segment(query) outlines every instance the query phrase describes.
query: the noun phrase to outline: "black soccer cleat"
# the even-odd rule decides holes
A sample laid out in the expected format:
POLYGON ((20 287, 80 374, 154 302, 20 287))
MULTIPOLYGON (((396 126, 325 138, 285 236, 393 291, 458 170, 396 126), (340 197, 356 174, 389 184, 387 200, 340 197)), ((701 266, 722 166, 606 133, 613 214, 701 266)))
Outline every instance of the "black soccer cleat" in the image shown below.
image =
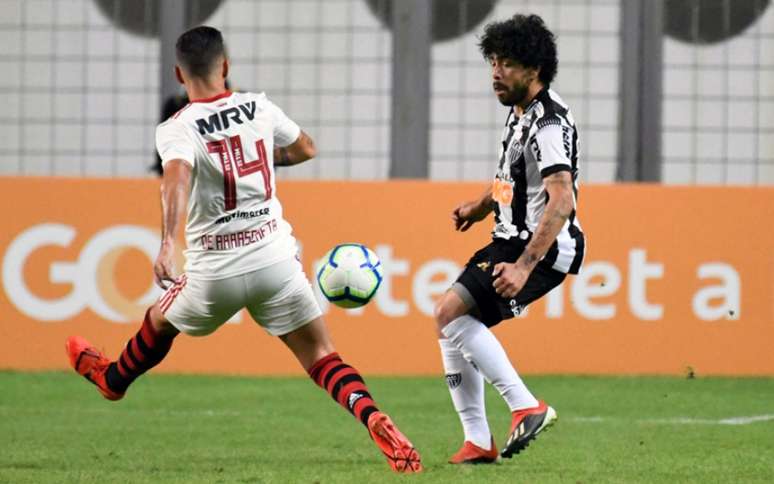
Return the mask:
POLYGON ((512 413, 512 420, 511 431, 500 455, 504 458, 509 458, 525 449, 534 438, 542 431, 551 425, 556 421, 557 417, 555 410, 543 401, 539 401, 538 406, 530 408, 518 410, 512 413))

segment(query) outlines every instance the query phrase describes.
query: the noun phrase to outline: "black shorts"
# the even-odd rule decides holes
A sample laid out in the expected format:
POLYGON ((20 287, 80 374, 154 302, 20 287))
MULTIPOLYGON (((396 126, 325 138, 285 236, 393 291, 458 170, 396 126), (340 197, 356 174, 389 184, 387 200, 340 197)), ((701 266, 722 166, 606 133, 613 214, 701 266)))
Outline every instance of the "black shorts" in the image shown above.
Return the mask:
POLYGON ((477 306, 481 321, 490 328, 505 319, 509 319, 521 313, 528 304, 538 299, 563 282, 567 274, 555 270, 540 261, 530 275, 521 291, 512 299, 504 298, 497 294, 493 286, 494 278, 492 272, 496 264, 502 262, 514 263, 523 251, 526 245, 523 241, 515 240, 494 239, 491 243, 475 253, 467 263, 462 273, 457 280, 470 294, 477 306))

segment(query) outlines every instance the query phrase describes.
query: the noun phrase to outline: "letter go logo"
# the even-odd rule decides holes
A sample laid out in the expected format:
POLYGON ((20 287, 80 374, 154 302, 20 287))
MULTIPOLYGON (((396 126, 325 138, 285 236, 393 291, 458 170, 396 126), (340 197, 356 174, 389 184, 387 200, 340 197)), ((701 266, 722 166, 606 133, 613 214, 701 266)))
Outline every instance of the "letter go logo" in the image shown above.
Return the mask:
POLYGON ((43 321, 59 321, 71 318, 87 307, 105 319, 117 322, 126 322, 136 319, 143 309, 154 302, 161 292, 150 280, 150 287, 138 300, 132 301, 123 296, 117 288, 115 280, 115 266, 121 254, 131 248, 139 250, 153 261, 160 242, 159 237, 148 229, 140 226, 126 225, 112 226, 97 233, 85 244, 76 261, 59 261, 51 264, 47 282, 71 284, 73 289, 69 294, 57 299, 44 299, 33 293, 24 277, 24 267, 33 252, 42 247, 49 246, 69 247, 76 235, 76 230, 68 225, 51 223, 36 225, 19 234, 8 247, 3 260, 2 277, 6 293, 12 303, 25 315, 43 321))

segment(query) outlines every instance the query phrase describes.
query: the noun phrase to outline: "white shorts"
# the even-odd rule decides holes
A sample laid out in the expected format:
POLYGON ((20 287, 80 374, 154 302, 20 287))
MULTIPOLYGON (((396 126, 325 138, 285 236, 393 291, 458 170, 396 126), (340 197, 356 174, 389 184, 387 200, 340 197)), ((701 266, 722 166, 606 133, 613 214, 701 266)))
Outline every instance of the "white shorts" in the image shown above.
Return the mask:
POLYGON ((299 261, 293 257, 284 261, 245 274, 217 280, 201 280, 181 275, 159 300, 158 304, 166 319, 181 332, 194 336, 203 336, 213 332, 243 308, 247 308, 253 319, 271 335, 281 336, 301 327, 321 315, 321 311, 299 261))

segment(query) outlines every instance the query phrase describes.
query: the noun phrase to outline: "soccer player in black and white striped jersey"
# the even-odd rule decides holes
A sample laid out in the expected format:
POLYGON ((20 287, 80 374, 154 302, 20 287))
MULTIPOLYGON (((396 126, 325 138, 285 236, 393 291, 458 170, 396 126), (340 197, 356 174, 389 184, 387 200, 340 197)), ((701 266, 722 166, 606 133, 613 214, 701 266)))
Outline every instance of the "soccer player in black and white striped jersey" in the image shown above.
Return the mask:
POLYGON ((520 378, 501 345, 489 328, 504 320, 519 315, 529 303, 540 298, 562 282, 568 274, 578 274, 584 255, 585 238, 576 214, 578 164, 578 135, 570 109, 550 87, 557 71, 557 56, 554 36, 537 15, 516 15, 508 20, 487 25, 478 47, 491 65, 494 91, 499 101, 509 109, 503 134, 501 152, 493 184, 477 199, 459 205, 452 214, 456 229, 463 231, 495 212, 495 224, 491 243, 474 254, 453 286, 438 302, 435 313, 446 377, 453 402, 462 422, 465 438, 462 448, 450 459, 451 463, 494 462, 498 455, 487 421, 484 406, 484 379, 492 383, 502 395, 512 412, 511 429, 500 456, 508 458, 524 449, 533 438, 556 419, 556 411, 544 402, 536 399, 520 378))

